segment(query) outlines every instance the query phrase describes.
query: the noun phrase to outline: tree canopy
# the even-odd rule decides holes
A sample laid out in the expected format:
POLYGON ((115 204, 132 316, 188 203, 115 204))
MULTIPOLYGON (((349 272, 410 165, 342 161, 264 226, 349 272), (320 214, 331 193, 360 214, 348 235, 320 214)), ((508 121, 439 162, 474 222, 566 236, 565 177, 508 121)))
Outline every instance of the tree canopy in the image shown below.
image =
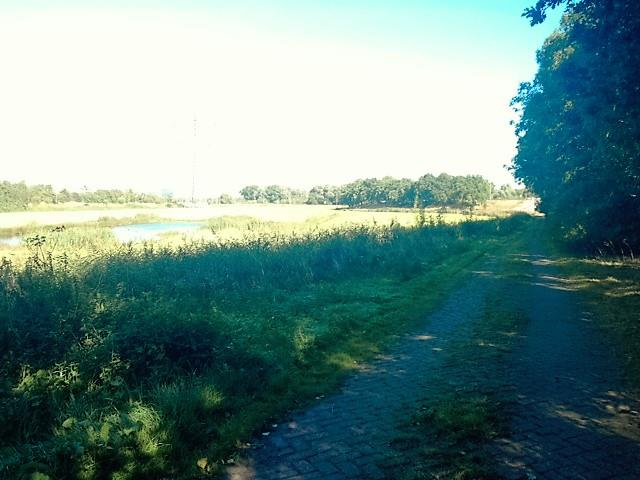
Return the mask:
POLYGON ((14 183, 3 180, 0 184, 0 211, 19 211, 28 209, 31 205, 44 204, 51 204, 71 202, 114 204, 141 203, 152 203, 159 204, 172 203, 169 198, 153 194, 135 192, 131 190, 103 189, 94 191, 72 192, 64 189, 56 193, 51 185, 28 185, 23 182, 14 183))
POLYGON ((635 0, 592 0, 574 1, 542 0, 524 14, 534 24, 544 20, 545 10, 566 2, 566 11, 559 28, 547 39, 537 55, 538 71, 532 82, 522 84, 512 104, 521 115, 516 127, 518 150, 513 163, 514 175, 541 198, 540 208, 558 227, 565 238, 595 249, 607 242, 630 248, 640 246, 640 77, 640 3, 635 0))
MULTIPOLYGON (((306 192, 272 184, 264 188, 252 184, 241 189, 240 193, 245 200, 272 203, 299 203, 331 205, 339 204, 357 208, 362 207, 397 207, 410 208, 420 206, 433 206, 471 208, 487 202, 495 189, 489 181, 478 175, 454 176, 443 174, 437 176, 426 174, 416 181, 405 178, 400 179, 392 177, 358 179, 342 186, 318 185, 306 192)), ((503 186, 498 191, 498 198, 521 198, 525 195, 524 190, 503 186)))

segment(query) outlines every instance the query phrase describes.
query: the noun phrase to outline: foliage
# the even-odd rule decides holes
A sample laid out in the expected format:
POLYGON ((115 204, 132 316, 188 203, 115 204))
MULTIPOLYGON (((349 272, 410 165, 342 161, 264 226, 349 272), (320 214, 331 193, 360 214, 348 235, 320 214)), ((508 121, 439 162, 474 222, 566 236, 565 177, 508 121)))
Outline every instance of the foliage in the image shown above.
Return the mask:
POLYGON ((355 181, 343 186, 339 190, 340 202, 351 207, 380 206, 403 207, 426 206, 451 206, 469 208, 476 206, 489 200, 491 189, 491 184, 480 176, 451 176, 443 173, 437 177, 429 174, 414 182, 408 179, 395 179, 391 177, 385 177, 379 180, 374 178, 355 181))
POLYGON ((496 200, 512 200, 530 198, 530 193, 525 189, 519 188, 515 188, 509 185, 502 185, 498 188, 492 191, 492 198, 496 200))
MULTIPOLYGON (((492 185, 479 175, 457 176, 442 174, 437 177, 426 175, 415 181, 390 177, 362 179, 340 186, 322 185, 315 186, 307 193, 301 192, 275 185, 262 188, 255 185, 244 187, 241 191, 243 198, 248 201, 275 203, 296 203, 305 202, 309 204, 327 205, 340 204, 352 207, 392 207, 409 208, 419 206, 430 206, 471 208, 487 202, 491 197, 492 185)), ((518 195, 521 190, 507 190, 505 186, 504 196, 499 198, 513 198, 505 195, 518 195)))
POLYGON ((55 193, 50 185, 43 185, 27 186, 24 182, 14 183, 4 181, 0 183, 0 211, 14 211, 26 209, 29 204, 34 203, 52 203, 55 197, 55 193))
MULTIPOLYGON (((640 56, 640 3, 629 0, 583 0, 567 2, 567 9, 559 29, 546 40, 537 57, 539 68, 533 82, 522 84, 512 103, 522 116, 517 124, 518 150, 513 166, 514 175, 541 198, 540 209, 554 222, 564 238, 580 246, 596 249, 609 242, 634 248, 640 247, 640 161, 640 94, 638 60, 640 56)), ((534 24, 543 21, 545 9, 564 3, 556 0, 542 0, 525 13, 534 24)))
POLYGON ((233 198, 230 194, 224 193, 218 197, 217 202, 217 203, 222 204, 231 204, 234 202, 233 198))
POLYGON ((323 205, 327 205, 338 204, 339 202, 340 193, 338 188, 330 185, 321 185, 315 186, 309 191, 307 202, 308 204, 323 205))
POLYGON ((5 259, 0 264, 0 353, 0 478, 28 478, 36 473, 54 478, 191 478, 215 473, 215 467, 275 415, 333 386, 343 371, 373 353, 386 338, 422 316, 467 265, 489 248, 483 239, 499 239, 519 228, 519 218, 427 228, 358 227, 288 236, 267 233, 239 241, 182 244, 172 249, 152 244, 118 246, 81 261, 72 261, 65 250, 50 248, 49 237, 31 241, 32 254, 23 268, 5 259), (202 457, 211 460, 200 470, 195 462, 202 457))
POLYGON ((300 190, 278 185, 270 185, 264 188, 256 185, 249 185, 241 189, 240 193, 244 200, 249 201, 269 203, 294 203, 299 204, 304 203, 307 199, 307 193, 300 190))
POLYGON ((38 204, 53 204, 69 202, 74 202, 112 204, 144 203, 165 204, 171 200, 154 194, 138 193, 131 190, 103 189, 94 191, 70 192, 65 189, 55 193, 51 185, 38 185, 28 186, 24 182, 14 183, 3 181, 0 185, 0 211, 21 211, 38 204))

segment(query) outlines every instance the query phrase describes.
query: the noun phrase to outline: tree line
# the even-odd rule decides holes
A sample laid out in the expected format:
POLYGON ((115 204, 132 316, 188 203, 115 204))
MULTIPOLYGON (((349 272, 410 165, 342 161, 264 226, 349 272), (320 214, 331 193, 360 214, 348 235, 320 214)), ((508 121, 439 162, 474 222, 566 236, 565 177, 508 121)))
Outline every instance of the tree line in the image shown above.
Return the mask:
POLYGON ((240 192, 242 200, 261 203, 300 203, 324 205, 345 205, 356 208, 371 207, 402 207, 407 208, 432 206, 470 208, 486 203, 490 198, 505 199, 524 198, 527 194, 524 189, 516 189, 507 185, 497 188, 489 181, 478 175, 456 176, 441 174, 437 176, 427 174, 415 180, 405 178, 399 179, 391 177, 359 179, 341 186, 325 185, 314 186, 308 192, 276 185, 261 187, 257 185, 244 186, 240 192))
MULTIPOLYGON (((497 187, 479 175, 459 176, 444 174, 436 176, 427 174, 417 180, 399 179, 391 177, 359 179, 341 186, 325 185, 315 186, 308 191, 279 185, 270 185, 263 187, 256 185, 245 186, 240 192, 241 198, 236 198, 226 193, 214 198, 206 199, 209 204, 230 204, 239 201, 280 204, 345 205, 353 208, 384 207, 412 208, 417 207, 447 207, 472 208, 491 199, 521 199, 529 195, 525 188, 517 188, 507 185, 497 187)), ((174 199, 169 196, 136 192, 132 190, 106 189, 77 192, 66 190, 55 191, 51 185, 28 185, 24 182, 13 183, 4 180, 0 184, 0 211, 24 211, 35 205, 73 202, 91 204, 126 204, 141 203, 182 205, 182 201, 174 199)))
POLYGON ((70 202, 112 204, 144 203, 163 204, 173 202, 169 198, 153 194, 134 192, 133 190, 101 189, 93 191, 72 192, 65 189, 56 192, 51 185, 28 185, 24 182, 13 183, 3 180, 0 184, 0 211, 19 211, 26 210, 31 206, 41 204, 54 204, 70 202))
POLYGON ((513 163, 514 175, 541 198, 539 209, 545 213, 562 237, 579 246, 593 250, 614 249, 617 253, 637 250, 640 245, 640 113, 640 4, 637 0, 540 0, 523 14, 533 25, 544 21, 549 8, 564 6, 565 12, 560 26, 544 43, 537 55, 538 70, 533 81, 522 84, 512 104, 521 115, 517 124, 518 150, 513 163))

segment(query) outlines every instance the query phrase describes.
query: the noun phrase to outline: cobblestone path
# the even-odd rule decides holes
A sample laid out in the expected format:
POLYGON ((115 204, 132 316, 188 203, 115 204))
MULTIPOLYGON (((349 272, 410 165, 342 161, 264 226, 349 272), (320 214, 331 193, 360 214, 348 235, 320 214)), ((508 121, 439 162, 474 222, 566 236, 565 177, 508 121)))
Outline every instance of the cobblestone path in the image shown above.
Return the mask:
MULTIPOLYGON (((428 397, 430 391, 436 389, 431 372, 446 370, 446 349, 458 339, 471 336, 474 323, 480 319, 490 291, 499 291, 530 314, 526 329, 511 353, 502 358, 493 370, 484 366, 475 379, 480 382, 489 375, 499 376, 498 386, 515 399, 507 412, 510 425, 508 437, 497 440, 493 449, 501 475, 510 479, 625 479, 640 479, 640 428, 637 399, 622 391, 611 349, 593 325, 591 315, 581 310, 576 293, 570 291, 553 275, 552 268, 542 256, 523 256, 515 260, 530 263, 529 275, 523 280, 504 279, 492 269, 496 262, 489 261, 482 270, 474 273, 425 323, 425 327, 399 340, 387 355, 376 360, 348 379, 340 391, 319 401, 305 411, 293 413, 289 419, 255 441, 245 461, 229 467, 226 474, 228 480, 315 479, 383 479, 389 471, 380 469, 400 421, 414 411, 417 401, 428 397)), ((474 361, 470 359, 457 380, 474 378, 474 361)))
POLYGON ((558 277, 552 264, 545 257, 533 255, 520 258, 532 265, 531 278, 513 289, 520 295, 519 302, 527 308, 529 321, 520 344, 507 359, 506 382, 515 395, 516 401, 509 415, 511 421, 509 437, 497 441, 496 455, 503 477, 510 479, 640 479, 640 422, 638 397, 623 390, 614 348, 596 327, 592 313, 581 308, 579 297, 558 277))

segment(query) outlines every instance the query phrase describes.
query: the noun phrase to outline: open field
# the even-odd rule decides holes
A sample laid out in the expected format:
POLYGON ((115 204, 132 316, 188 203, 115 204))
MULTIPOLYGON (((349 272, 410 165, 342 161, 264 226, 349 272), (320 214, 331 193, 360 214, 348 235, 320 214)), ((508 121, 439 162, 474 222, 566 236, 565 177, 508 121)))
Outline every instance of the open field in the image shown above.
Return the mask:
MULTIPOLYGON (((266 204, 234 204, 205 207, 181 208, 111 208, 103 209, 82 207, 78 209, 55 209, 47 211, 33 211, 0 213, 0 231, 33 225, 50 226, 95 222, 102 218, 110 218, 124 220, 133 218, 138 215, 148 215, 159 219, 191 221, 204 221, 212 218, 226 216, 238 217, 239 216, 252 217, 262 221, 279 222, 303 222, 315 217, 324 217, 330 215, 341 215, 341 221, 358 223, 375 220, 378 224, 389 223, 393 218, 404 226, 415 223, 416 210, 406 209, 396 209, 392 212, 360 210, 350 210, 328 205, 288 205, 266 204)), ((486 207, 478 207, 473 215, 490 216, 510 214, 515 212, 534 213, 534 202, 531 198, 526 200, 496 200, 488 202, 486 207)), ((456 216, 454 211, 448 214, 451 219, 464 218, 463 214, 456 216)), ((431 215, 437 215, 439 209, 425 209, 431 215)))
MULTIPOLYGON (((19 228, 32 225, 49 226, 96 222, 101 219, 108 218, 123 220, 131 219, 139 215, 145 215, 164 220, 202 221, 218 217, 251 217, 261 221, 272 222, 303 222, 316 217, 322 218, 331 215, 338 215, 338 223, 350 222, 354 223, 371 222, 375 221, 380 224, 389 223, 393 219, 403 225, 415 224, 416 211, 411 209, 396 209, 392 212, 386 211, 346 209, 329 205, 286 205, 264 204, 237 204, 235 205, 220 205, 208 207, 178 208, 135 208, 100 210, 66 210, 18 212, 0 213, 0 231, 19 228)), ((497 211, 510 212, 523 201, 505 201, 504 207, 495 202, 489 205, 487 212, 493 213, 497 211)), ((462 219, 466 216, 454 212, 442 214, 453 220, 462 219)), ((438 214, 438 209, 427 209, 428 214, 438 214)), ((478 214, 485 215, 484 211, 479 210, 478 214)))
MULTIPOLYGON (((413 209, 377 210, 348 209, 341 207, 304 205, 242 204, 202 208, 140 209, 65 211, 0 213, 0 255, 16 259, 25 257, 27 250, 23 239, 37 236, 46 237, 49 245, 54 244, 66 249, 71 254, 79 256, 116 248, 119 244, 112 230, 114 226, 130 225, 159 224, 167 222, 196 222, 202 224, 201 228, 186 232, 165 232, 156 239, 163 245, 179 245, 188 242, 203 242, 237 240, 246 236, 277 235, 300 235, 358 225, 378 226, 391 225, 410 227, 419 223, 418 211, 413 209), (64 231, 52 233, 52 229, 65 225, 64 231)), ((471 220, 485 220, 492 217, 485 215, 471 215, 453 211, 443 212, 434 209, 424 210, 423 222, 427 224, 451 224, 471 220)))
POLYGON ((97 221, 101 218, 108 217, 116 219, 129 219, 141 214, 152 215, 160 219, 178 220, 203 221, 213 217, 226 216, 249 216, 268 221, 303 221, 313 216, 326 214, 334 208, 330 206, 289 205, 261 205, 239 204, 237 205, 224 205, 208 207, 182 208, 117 209, 103 210, 71 210, 14 212, 0 213, 0 230, 20 227, 28 225, 51 225, 86 223, 97 221))

